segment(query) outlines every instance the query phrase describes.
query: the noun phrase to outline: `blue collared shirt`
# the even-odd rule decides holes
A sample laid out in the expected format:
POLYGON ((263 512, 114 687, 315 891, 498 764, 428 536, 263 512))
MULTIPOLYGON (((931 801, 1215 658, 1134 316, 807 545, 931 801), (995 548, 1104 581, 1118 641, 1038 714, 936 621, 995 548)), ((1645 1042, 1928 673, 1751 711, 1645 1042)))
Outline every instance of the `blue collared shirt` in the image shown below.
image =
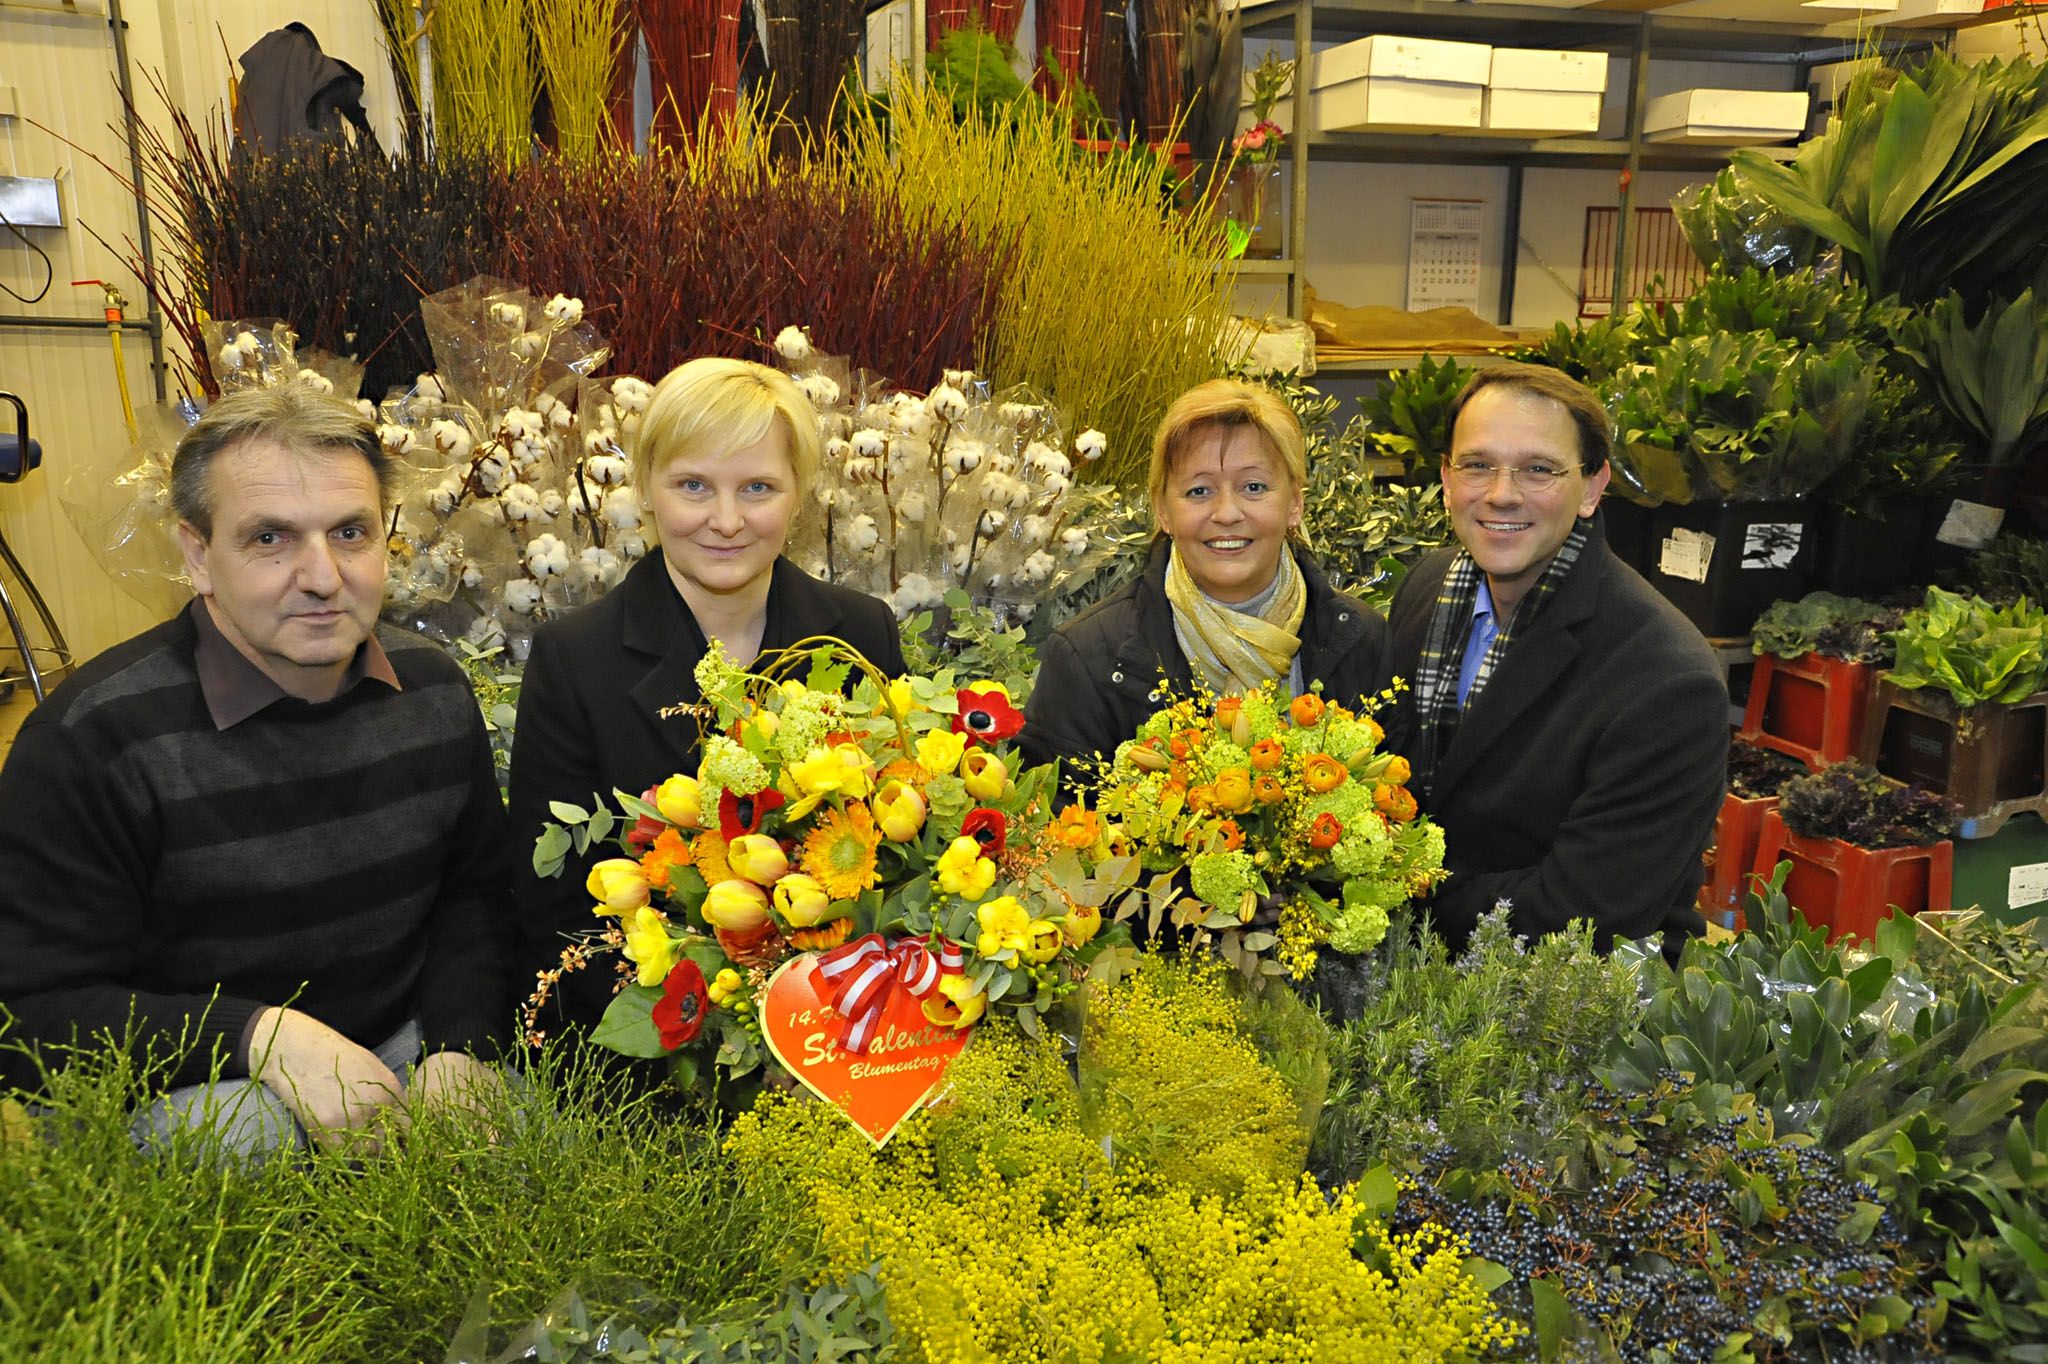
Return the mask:
POLYGON ((1479 667, 1498 632, 1489 586, 1482 575, 1475 600, 1472 623, 1461 665, 1457 693, 1458 702, 1461 709, 1465 706, 1479 667))

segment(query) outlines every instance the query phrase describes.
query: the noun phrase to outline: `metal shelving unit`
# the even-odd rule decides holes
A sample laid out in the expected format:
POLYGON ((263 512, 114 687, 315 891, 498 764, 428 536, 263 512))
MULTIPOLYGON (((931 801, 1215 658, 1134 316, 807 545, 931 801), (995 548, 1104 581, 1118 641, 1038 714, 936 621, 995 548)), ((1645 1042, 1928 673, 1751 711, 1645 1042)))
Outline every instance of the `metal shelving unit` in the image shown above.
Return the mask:
MULTIPOLYGON (((1524 173, 1530 169, 1575 168, 1615 169, 1620 213, 1615 265, 1617 306, 1625 293, 1630 264, 1634 177, 1644 170, 1711 170, 1725 164, 1734 146, 1648 141, 1643 132, 1650 60, 1661 58, 1782 65, 1795 68, 1799 84, 1813 66, 1864 56, 1891 56, 1928 48, 1946 40, 1945 31, 1925 29, 1851 31, 1852 24, 1800 25, 1623 12, 1440 0, 1278 0, 1247 7, 1243 18, 1246 37, 1290 35, 1297 56, 1307 56, 1316 40, 1337 41, 1380 33, 1486 42, 1494 45, 1597 50, 1630 60, 1626 131, 1621 138, 1512 139, 1468 135, 1310 131, 1308 63, 1297 66, 1289 150, 1290 184, 1286 253, 1282 260, 1239 269, 1242 275, 1285 276, 1289 315, 1305 316, 1303 277, 1311 161, 1505 166, 1509 173, 1500 317, 1511 317, 1524 173)), ((1765 154, 1789 160, 1793 147, 1759 147, 1765 154)))

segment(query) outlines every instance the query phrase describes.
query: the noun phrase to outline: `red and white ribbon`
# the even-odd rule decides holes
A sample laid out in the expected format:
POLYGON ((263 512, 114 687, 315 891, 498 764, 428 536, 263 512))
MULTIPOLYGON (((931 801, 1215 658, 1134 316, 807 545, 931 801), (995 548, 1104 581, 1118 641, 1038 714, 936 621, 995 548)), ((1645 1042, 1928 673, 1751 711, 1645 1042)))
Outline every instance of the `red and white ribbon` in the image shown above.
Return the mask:
POLYGON ((906 938, 889 945, 879 934, 869 934, 821 956, 816 968, 826 988, 832 990, 830 1005, 845 1021, 839 1045, 856 1056, 866 1053, 893 991, 900 987, 919 1000, 933 993, 943 975, 957 974, 964 965, 964 949, 934 934, 931 944, 906 938))

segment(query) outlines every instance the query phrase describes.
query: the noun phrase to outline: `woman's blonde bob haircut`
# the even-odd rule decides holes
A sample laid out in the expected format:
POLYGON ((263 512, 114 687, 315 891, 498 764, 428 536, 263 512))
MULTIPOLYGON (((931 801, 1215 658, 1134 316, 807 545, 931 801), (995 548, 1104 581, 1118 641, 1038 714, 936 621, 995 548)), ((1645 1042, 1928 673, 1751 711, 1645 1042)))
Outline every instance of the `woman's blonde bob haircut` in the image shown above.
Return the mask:
POLYGON ((1175 461, 1209 430, 1250 425, 1263 437, 1269 455, 1288 484, 1288 493, 1301 492, 1306 486, 1305 443, 1299 422, 1287 404, 1268 387, 1221 377, 1203 383, 1183 393, 1171 405, 1155 431, 1147 489, 1155 514, 1165 501, 1169 476, 1175 461))
POLYGON ((818 414, 787 374, 764 365, 736 358, 700 357, 671 370, 655 387, 632 454, 636 484, 643 490, 651 488, 658 473, 676 458, 721 457, 764 440, 779 419, 785 436, 798 494, 815 481, 821 455, 818 414))

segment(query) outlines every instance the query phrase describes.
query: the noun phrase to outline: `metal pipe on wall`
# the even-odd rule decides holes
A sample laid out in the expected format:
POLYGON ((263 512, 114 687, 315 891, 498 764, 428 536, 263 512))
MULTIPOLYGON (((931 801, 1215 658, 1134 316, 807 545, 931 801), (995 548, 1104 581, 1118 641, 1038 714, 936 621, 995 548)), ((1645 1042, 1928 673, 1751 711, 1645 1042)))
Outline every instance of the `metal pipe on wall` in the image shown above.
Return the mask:
MULTIPOLYGON (((136 112, 126 33, 127 27, 120 0, 107 0, 109 25, 113 35, 118 83, 123 104, 132 188, 138 213, 140 249, 145 267, 154 275, 155 265, 150 217, 145 196, 138 117, 136 112)), ((151 367, 156 398, 160 403, 168 398, 163 337, 163 321, 154 299, 145 287, 146 321, 142 324, 150 337, 151 367)))

